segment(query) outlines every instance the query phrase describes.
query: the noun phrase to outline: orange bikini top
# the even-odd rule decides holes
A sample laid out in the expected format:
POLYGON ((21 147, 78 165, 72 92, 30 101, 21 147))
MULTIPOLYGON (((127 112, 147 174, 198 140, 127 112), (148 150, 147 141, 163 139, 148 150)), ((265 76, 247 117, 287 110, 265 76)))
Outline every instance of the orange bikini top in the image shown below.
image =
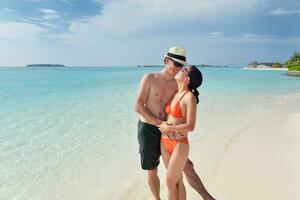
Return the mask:
POLYGON ((165 108, 165 111, 167 115, 169 114, 176 118, 183 118, 183 116, 180 105, 180 101, 187 92, 186 90, 184 93, 185 94, 183 94, 175 105, 174 108, 171 109, 171 104, 174 98, 173 97, 169 103, 168 102, 165 108))

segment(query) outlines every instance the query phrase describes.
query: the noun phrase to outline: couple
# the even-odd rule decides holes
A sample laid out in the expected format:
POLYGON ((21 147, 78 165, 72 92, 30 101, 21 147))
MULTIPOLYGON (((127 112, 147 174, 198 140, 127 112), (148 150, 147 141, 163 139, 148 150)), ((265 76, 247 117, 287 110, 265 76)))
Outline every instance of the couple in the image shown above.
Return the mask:
POLYGON ((167 170, 168 199, 186 199, 186 194, 183 182, 182 172, 184 172, 186 178, 189 184, 201 195, 204 200, 215 200, 206 190, 194 169, 193 164, 188 158, 189 150, 189 145, 187 137, 188 133, 194 130, 196 119, 196 111, 198 100, 198 93, 197 88, 202 84, 202 73, 194 66, 186 66, 186 51, 178 47, 172 47, 166 55, 164 60, 165 66, 161 72, 144 75, 140 83, 135 107, 135 111, 139 113, 140 117, 138 124, 138 133, 139 149, 142 169, 147 170, 148 174, 148 184, 152 193, 156 200, 160 200, 160 182, 157 173, 157 169, 161 153, 167 170))

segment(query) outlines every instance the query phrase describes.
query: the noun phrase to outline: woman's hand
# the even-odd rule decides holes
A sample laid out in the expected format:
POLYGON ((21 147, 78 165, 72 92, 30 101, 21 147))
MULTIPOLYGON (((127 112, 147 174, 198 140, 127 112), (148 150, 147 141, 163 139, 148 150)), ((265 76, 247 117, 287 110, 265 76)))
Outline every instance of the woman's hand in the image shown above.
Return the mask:
POLYGON ((182 140, 182 139, 186 138, 188 133, 178 132, 176 132, 174 136, 174 139, 178 140, 182 140))

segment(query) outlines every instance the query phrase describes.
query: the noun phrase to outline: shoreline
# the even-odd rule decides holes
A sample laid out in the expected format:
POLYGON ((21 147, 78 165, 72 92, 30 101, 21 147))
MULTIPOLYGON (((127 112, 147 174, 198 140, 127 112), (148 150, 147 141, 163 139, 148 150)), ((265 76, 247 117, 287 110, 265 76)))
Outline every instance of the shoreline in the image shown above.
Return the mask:
POLYGON ((288 71, 287 74, 288 76, 295 77, 300 77, 300 71, 288 71))

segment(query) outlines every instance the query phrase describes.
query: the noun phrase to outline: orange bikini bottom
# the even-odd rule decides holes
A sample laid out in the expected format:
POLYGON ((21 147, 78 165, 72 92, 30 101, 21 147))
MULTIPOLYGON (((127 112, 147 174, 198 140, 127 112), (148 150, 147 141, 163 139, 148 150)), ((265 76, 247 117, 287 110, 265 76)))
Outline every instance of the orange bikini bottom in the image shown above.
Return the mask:
POLYGON ((161 137, 161 141, 163 144, 168 153, 172 154, 175 147, 178 143, 190 144, 189 143, 188 138, 185 138, 181 140, 172 140, 168 138, 164 137, 161 137))

